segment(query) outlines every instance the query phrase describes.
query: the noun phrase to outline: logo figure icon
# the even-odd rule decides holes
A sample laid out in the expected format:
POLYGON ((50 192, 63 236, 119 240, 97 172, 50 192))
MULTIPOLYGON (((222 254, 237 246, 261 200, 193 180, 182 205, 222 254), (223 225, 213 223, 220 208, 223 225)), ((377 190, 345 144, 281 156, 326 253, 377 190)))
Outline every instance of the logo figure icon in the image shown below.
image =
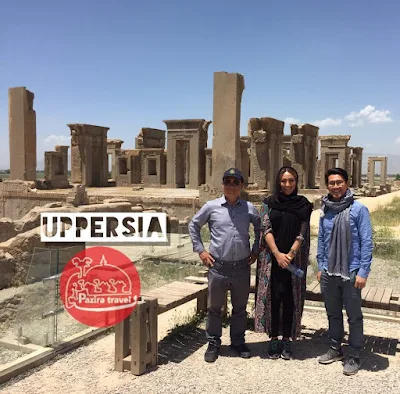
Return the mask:
POLYGON ((125 319, 134 310, 140 295, 140 280, 136 268, 129 258, 117 250, 107 247, 93 247, 80 252, 71 258, 62 272, 60 283, 61 298, 67 311, 78 321, 89 326, 100 327, 112 326, 125 319))

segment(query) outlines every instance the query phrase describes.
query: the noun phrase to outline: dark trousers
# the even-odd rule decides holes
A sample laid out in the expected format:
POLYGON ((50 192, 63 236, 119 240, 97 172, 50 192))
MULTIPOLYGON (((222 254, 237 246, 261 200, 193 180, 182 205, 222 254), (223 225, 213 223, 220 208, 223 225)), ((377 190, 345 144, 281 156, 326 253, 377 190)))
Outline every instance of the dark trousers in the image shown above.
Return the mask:
POLYGON ((363 316, 361 308, 361 290, 354 287, 356 272, 352 272, 350 280, 344 280, 340 277, 336 276, 330 276, 324 271, 322 271, 321 280, 321 292, 323 296, 329 324, 329 334, 331 341, 332 347, 339 349, 343 341, 344 335, 343 315, 342 310, 344 304, 348 316, 349 330, 349 355, 353 357, 359 358, 361 349, 362 349, 364 340, 363 331, 363 316))
POLYGON ((250 287, 250 266, 247 259, 239 262, 229 262, 215 261, 213 267, 210 268, 208 274, 208 311, 206 327, 206 336, 209 342, 217 346, 221 346, 222 324, 222 307, 224 306, 226 290, 230 290, 231 295, 232 309, 231 323, 230 330, 231 344, 235 346, 245 343, 245 332, 247 324, 247 315, 246 310, 250 287))
POLYGON ((290 338, 291 336, 293 319, 294 306, 292 286, 291 281, 287 281, 285 288, 281 288, 280 284, 276 284, 272 277, 271 290, 271 337, 277 337, 279 334, 280 320, 280 316, 281 304, 282 306, 282 332, 283 338, 290 338))

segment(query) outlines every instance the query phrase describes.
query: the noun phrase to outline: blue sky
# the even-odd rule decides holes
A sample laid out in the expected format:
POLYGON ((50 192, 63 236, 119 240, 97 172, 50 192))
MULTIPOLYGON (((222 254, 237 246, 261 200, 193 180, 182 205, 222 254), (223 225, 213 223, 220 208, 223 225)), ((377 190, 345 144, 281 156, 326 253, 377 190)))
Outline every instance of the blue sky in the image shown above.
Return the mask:
POLYGON ((358 0, 316 1, 235 1, 205 0, 198 2, 178 0, 165 1, 89 0, 59 2, 47 0, 2 2, 0 13, 0 134, 0 168, 9 168, 8 131, 8 87, 25 86, 35 93, 34 107, 37 113, 38 165, 43 162, 43 151, 53 149, 56 143, 70 144, 67 123, 87 123, 110 127, 107 137, 125 140, 123 148, 133 148, 135 137, 143 126, 166 129, 164 119, 203 118, 212 120, 213 96, 213 73, 218 70, 244 74, 245 86, 242 102, 241 134, 246 136, 248 118, 268 116, 291 122, 320 124, 320 135, 351 134, 350 146, 365 146, 365 151, 384 154, 400 154, 400 97, 399 93, 400 79, 400 3, 396 1, 367 2, 358 0))

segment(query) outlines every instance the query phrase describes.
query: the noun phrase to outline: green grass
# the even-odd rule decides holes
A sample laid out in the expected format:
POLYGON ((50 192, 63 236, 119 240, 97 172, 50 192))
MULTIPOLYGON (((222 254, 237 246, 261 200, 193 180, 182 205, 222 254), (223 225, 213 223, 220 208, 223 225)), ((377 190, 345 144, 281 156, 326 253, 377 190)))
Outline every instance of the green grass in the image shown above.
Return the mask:
POLYGON ((389 205, 380 208, 374 212, 371 213, 372 226, 382 226, 395 227, 400 226, 400 198, 396 197, 389 205))
POLYGON ((140 278, 142 290, 150 290, 175 281, 183 281, 186 276, 197 276, 198 272, 203 268, 199 260, 199 264, 182 264, 171 262, 172 263, 155 261, 147 259, 146 260, 136 263, 135 266, 138 271, 140 278))
POLYGON ((190 333, 194 331, 204 320, 206 315, 205 311, 196 314, 193 316, 189 315, 185 316, 182 322, 176 325, 168 331, 167 336, 162 341, 169 341, 180 337, 190 333))
POLYGON ((387 206, 380 208, 371 214, 371 219, 373 228, 374 248, 373 255, 375 257, 398 262, 400 259, 400 241, 393 227, 397 227, 400 226, 400 198, 394 198, 392 202, 387 206))
POLYGON ((394 239, 386 241, 376 241, 373 254, 375 257, 381 258, 387 260, 391 260, 396 262, 397 267, 400 260, 400 239, 394 239))

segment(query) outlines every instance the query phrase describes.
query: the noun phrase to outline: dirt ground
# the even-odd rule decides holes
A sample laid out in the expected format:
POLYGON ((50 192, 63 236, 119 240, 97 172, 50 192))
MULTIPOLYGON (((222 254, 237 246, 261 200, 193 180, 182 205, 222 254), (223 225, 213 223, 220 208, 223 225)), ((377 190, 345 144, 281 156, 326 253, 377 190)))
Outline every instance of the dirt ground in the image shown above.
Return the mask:
POLYGON ((193 332, 167 341, 163 340, 169 329, 181 321, 192 309, 194 304, 190 303, 160 316, 159 345, 159 367, 139 377, 133 375, 128 371, 121 373, 114 371, 114 334, 107 335, 16 378, 8 382, 0 389, 2 393, 18 394, 61 393, 81 393, 90 392, 98 394, 122 393, 256 393, 260 392, 273 393, 396 393, 400 392, 400 324, 365 319, 365 348, 363 352, 362 367, 357 375, 350 377, 343 375, 341 361, 324 367, 316 359, 327 350, 326 313, 306 311, 304 315, 302 336, 294 345, 294 359, 290 361, 268 359, 266 355, 267 344, 265 335, 247 331, 246 339, 252 352, 252 359, 246 360, 234 356, 229 347, 229 328, 223 329, 223 344, 220 357, 215 364, 204 363, 204 355, 206 344, 203 325, 193 332))

